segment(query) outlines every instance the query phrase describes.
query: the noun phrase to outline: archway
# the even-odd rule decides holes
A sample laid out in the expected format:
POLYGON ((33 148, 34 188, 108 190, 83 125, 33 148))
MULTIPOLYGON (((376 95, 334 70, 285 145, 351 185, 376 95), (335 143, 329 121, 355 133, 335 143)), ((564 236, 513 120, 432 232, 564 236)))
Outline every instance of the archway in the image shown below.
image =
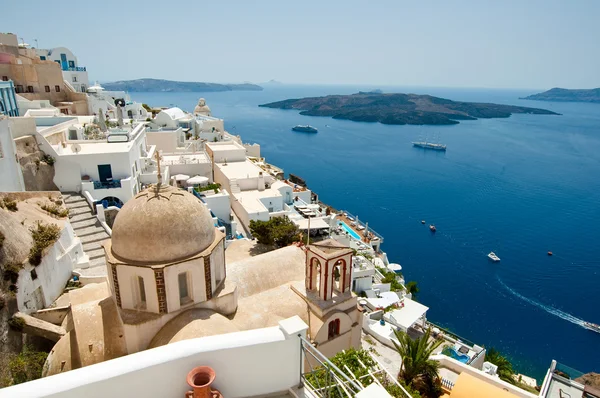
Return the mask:
POLYGON ((334 289, 340 292, 345 292, 349 284, 349 278, 346 261, 343 259, 338 259, 335 263, 333 267, 332 289, 334 289))
POLYGON ((321 264, 318 258, 314 257, 310 260, 309 271, 309 290, 319 290, 320 284, 321 264))
POLYGON ((100 201, 105 209, 111 206, 114 206, 120 208, 123 206, 123 203, 119 198, 111 196, 109 196, 104 198, 100 201))

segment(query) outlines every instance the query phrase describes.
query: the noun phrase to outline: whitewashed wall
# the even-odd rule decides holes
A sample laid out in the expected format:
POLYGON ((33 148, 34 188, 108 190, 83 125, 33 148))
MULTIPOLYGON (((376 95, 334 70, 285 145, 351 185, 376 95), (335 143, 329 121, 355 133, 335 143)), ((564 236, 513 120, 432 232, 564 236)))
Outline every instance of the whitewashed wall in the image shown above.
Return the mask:
POLYGON ((48 306, 61 295, 66 284, 71 277, 73 268, 78 267, 78 261, 84 261, 84 253, 80 239, 76 237, 70 224, 66 222, 59 239, 52 247, 48 249, 42 260, 41 264, 35 267, 28 265, 19 273, 17 299, 17 303, 19 310, 26 313, 30 313, 48 306), (36 292, 39 287, 44 301, 40 302, 36 292), (31 272, 34 268, 37 274, 36 280, 32 279, 31 272))
POLYGON ((16 158, 16 147, 9 128, 9 119, 2 116, 0 116, 0 191, 4 192, 17 191, 24 191, 25 189, 21 168, 16 158))
POLYGON ((224 397, 235 398, 272 394, 282 392, 299 385, 303 358, 298 335, 305 337, 307 327, 298 316, 280 322, 278 327, 267 328, 187 340, 140 352, 112 360, 0 390, 0 397, 49 397, 72 398, 138 397, 183 397, 190 388, 186 382, 187 373, 196 366, 211 366, 217 375, 212 387, 219 389, 224 397))
POLYGON ((230 196, 228 192, 224 189, 222 187, 219 194, 209 195, 205 197, 205 201, 209 209, 220 219, 226 222, 229 222, 229 217, 231 213, 230 196))

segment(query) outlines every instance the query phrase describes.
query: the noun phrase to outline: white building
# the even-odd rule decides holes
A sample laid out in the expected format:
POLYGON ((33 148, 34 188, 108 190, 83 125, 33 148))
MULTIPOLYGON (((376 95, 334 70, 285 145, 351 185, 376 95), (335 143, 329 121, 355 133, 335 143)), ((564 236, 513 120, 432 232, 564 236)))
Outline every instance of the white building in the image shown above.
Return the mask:
POLYGON ((126 119, 132 119, 137 121, 142 120, 146 120, 152 115, 143 106, 142 104, 132 101, 128 94, 123 91, 107 91, 97 83, 86 89, 89 109, 89 113, 95 115, 102 113, 107 116, 107 119, 118 119, 117 108, 115 104, 115 100, 123 100, 125 104, 123 111, 123 117, 126 119))
POLYGON ((77 92, 81 92, 85 93, 89 85, 88 76, 86 67, 78 64, 77 57, 68 49, 64 47, 58 47, 47 50, 45 49, 37 49, 35 50, 41 60, 47 60, 56 62, 60 65, 65 82, 73 88, 77 92))
MULTIPOLYGON (((146 144, 145 124, 138 124, 132 129, 110 129, 104 134, 97 131, 98 138, 87 134, 94 118, 89 117, 25 117, 12 119, 13 139, 26 135, 34 135, 41 150, 47 155, 55 159, 54 168, 54 182, 61 192, 75 192, 83 194, 87 192, 89 201, 103 201, 120 206, 134 196, 146 184, 155 183, 157 179, 156 162, 154 158, 155 148, 146 144)), ((168 181, 169 175, 168 166, 162 168, 163 177, 168 181)))
POLYGON ((318 204, 313 203, 313 194, 309 189, 275 178, 281 175, 283 171, 268 164, 261 158, 247 157, 247 148, 236 140, 217 142, 205 142, 206 151, 213 165, 214 181, 220 184, 231 194, 231 207, 247 231, 251 220, 267 221, 273 217, 288 216, 302 231, 310 228, 313 233, 319 230, 328 230, 330 226, 329 219, 318 204), (309 216, 311 219, 310 226, 308 220, 309 216))
POLYGON ((178 108, 177 107, 165 109, 159 112, 154 119, 153 122, 159 126, 164 128, 175 129, 180 127, 186 131, 188 131, 193 128, 192 123, 194 117, 178 108))
POLYGON ((16 155, 17 151, 9 126, 9 117, 0 114, 0 192, 21 191, 25 191, 25 185, 19 162, 16 155))

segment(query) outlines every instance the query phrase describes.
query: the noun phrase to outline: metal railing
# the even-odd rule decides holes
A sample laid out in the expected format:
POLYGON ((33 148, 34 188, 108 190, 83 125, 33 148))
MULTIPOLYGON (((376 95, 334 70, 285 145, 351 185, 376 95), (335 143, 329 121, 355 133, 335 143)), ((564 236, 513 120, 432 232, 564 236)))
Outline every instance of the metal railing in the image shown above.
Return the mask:
POLYGON ((84 72, 86 71, 86 67, 69 67, 65 70, 67 71, 76 72, 84 72))
POLYGON ((344 364, 339 367, 327 358, 308 341, 299 335, 302 353, 301 358, 301 387, 308 387, 316 396, 328 398, 335 398, 354 397, 368 385, 376 384, 385 389, 395 386, 403 393, 394 396, 405 398, 412 398, 408 392, 372 353, 368 353, 374 363, 367 365, 358 357, 353 358, 361 365, 361 372, 353 371, 349 365, 344 364))
POLYGON ((94 189, 106 189, 117 188, 121 188, 121 180, 113 180, 111 181, 93 181, 94 189))
POLYGON ((364 388, 355 381, 351 379, 334 364, 322 354, 308 341, 299 334, 300 343, 302 352, 301 359, 300 369, 302 386, 306 385, 317 395, 324 398, 335 397, 353 397, 364 388), (308 372, 303 371, 306 362, 309 370, 308 372))
POLYGON ((441 382, 442 386, 448 390, 452 390, 453 386, 454 388, 454 384, 453 382, 442 377, 441 380, 441 382))
MULTIPOLYGON (((346 210, 342 210, 341 212, 347 214, 348 217, 353 217, 358 226, 359 225, 363 225, 366 229, 366 223, 362 222, 359 218, 346 210)), ((380 240, 382 244, 384 240, 383 236, 378 233, 372 228, 369 225, 368 231, 372 233, 375 236, 380 239, 380 240)))

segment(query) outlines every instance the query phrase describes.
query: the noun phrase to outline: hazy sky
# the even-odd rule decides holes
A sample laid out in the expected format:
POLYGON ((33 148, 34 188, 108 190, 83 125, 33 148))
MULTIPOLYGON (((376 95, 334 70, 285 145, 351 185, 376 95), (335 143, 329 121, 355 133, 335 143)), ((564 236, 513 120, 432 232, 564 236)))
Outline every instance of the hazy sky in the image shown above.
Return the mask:
POLYGON ((536 88, 566 87, 571 88, 600 87, 600 0, 434 0, 256 1, 155 1, 106 0, 100 1, 28 1, 6 0, 2 7, 0 31, 16 33, 34 46, 37 38, 41 48, 64 46, 72 50, 81 64, 88 67, 90 79, 105 81, 146 77, 188 81, 231 82, 251 81, 258 83, 274 79, 288 83, 321 83, 469 87, 536 88))

